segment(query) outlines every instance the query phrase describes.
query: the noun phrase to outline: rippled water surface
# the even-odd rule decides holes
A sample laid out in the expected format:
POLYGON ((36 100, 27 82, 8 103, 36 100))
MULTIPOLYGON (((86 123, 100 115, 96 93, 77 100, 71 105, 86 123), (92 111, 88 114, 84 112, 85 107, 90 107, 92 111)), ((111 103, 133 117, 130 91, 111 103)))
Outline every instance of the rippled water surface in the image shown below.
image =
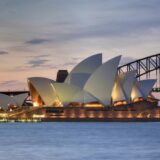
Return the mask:
POLYGON ((4 123, 0 125, 0 160, 109 160, 134 160, 138 159, 143 160, 160 160, 160 123, 24 123, 4 123))

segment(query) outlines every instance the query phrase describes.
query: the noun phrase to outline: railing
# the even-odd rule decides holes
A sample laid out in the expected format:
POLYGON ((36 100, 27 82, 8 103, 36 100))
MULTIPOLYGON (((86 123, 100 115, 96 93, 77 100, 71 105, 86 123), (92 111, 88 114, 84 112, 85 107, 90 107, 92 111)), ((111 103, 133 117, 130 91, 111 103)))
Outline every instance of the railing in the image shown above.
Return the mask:
POLYGON ((136 76, 138 80, 142 79, 143 76, 143 80, 145 75, 145 79, 151 79, 149 78, 156 79, 157 79, 157 82, 154 88, 153 87, 153 92, 160 92, 160 53, 159 53, 157 54, 140 59, 134 61, 123 65, 118 68, 118 71, 119 73, 126 72, 134 70, 136 71, 136 76), (153 75, 155 77, 153 78, 153 75))

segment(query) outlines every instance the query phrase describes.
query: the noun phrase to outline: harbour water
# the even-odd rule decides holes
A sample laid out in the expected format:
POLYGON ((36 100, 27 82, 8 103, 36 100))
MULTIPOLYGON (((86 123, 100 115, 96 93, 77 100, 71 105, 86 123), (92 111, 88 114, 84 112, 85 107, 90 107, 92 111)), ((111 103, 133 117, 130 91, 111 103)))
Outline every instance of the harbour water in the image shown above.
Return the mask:
POLYGON ((0 123, 0 160, 134 160, 138 159, 143 160, 160 160, 160 122, 144 123, 101 123, 77 123, 79 122, 71 123, 59 123, 54 122, 55 123, 0 123))

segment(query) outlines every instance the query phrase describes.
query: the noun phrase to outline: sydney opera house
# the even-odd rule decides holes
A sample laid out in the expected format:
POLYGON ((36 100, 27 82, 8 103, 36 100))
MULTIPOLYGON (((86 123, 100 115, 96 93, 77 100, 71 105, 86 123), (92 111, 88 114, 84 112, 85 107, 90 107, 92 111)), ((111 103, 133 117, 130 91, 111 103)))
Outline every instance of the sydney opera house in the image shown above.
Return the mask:
POLYGON ((106 107, 109 106, 115 106, 119 104, 126 104, 133 103, 141 99, 146 100, 150 94, 151 91, 156 81, 154 79, 138 81, 136 79, 136 72, 134 71, 118 74, 117 70, 121 57, 122 56, 118 56, 112 59, 111 59, 104 63, 102 63, 102 54, 96 54, 84 60, 74 67, 65 80, 64 83, 58 83, 53 80, 45 78, 40 77, 36 77, 28 78, 28 84, 34 106, 47 106, 66 107, 71 105, 74 106, 94 106, 94 105, 106 107))
MULTIPOLYGON (((151 91, 156 81, 157 80, 152 79, 146 80, 142 80, 138 81, 136 78, 136 71, 132 71, 124 73, 118 73, 118 67, 122 56, 118 56, 111 59, 104 63, 102 63, 102 54, 97 54, 89 57, 85 59, 74 67, 70 72, 63 82, 57 82, 51 79, 40 77, 32 77, 27 79, 29 90, 33 105, 30 113, 25 113, 21 116, 28 116, 56 118, 106 118, 135 117, 142 116, 142 110, 145 110, 145 116, 149 116, 148 110, 157 105, 156 104, 156 99, 151 95, 151 91)), ((0 105, 6 108, 9 101, 13 101, 15 105, 21 106, 26 97, 25 93, 16 97, 5 97, 1 93, 0 98, 1 99, 0 104, 4 100, 3 104, 0 105)))

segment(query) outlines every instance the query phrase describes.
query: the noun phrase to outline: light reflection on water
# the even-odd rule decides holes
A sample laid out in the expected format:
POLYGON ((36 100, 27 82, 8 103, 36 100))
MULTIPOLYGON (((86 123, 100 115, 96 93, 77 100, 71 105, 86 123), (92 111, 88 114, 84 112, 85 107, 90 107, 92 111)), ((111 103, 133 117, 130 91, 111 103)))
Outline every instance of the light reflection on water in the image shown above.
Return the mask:
POLYGON ((105 159, 114 160, 134 160, 138 159, 143 160, 160 160, 160 123, 76 123, 60 123, 12 123, 14 124, 8 123, 0 124, 0 160, 107 160, 105 159))

